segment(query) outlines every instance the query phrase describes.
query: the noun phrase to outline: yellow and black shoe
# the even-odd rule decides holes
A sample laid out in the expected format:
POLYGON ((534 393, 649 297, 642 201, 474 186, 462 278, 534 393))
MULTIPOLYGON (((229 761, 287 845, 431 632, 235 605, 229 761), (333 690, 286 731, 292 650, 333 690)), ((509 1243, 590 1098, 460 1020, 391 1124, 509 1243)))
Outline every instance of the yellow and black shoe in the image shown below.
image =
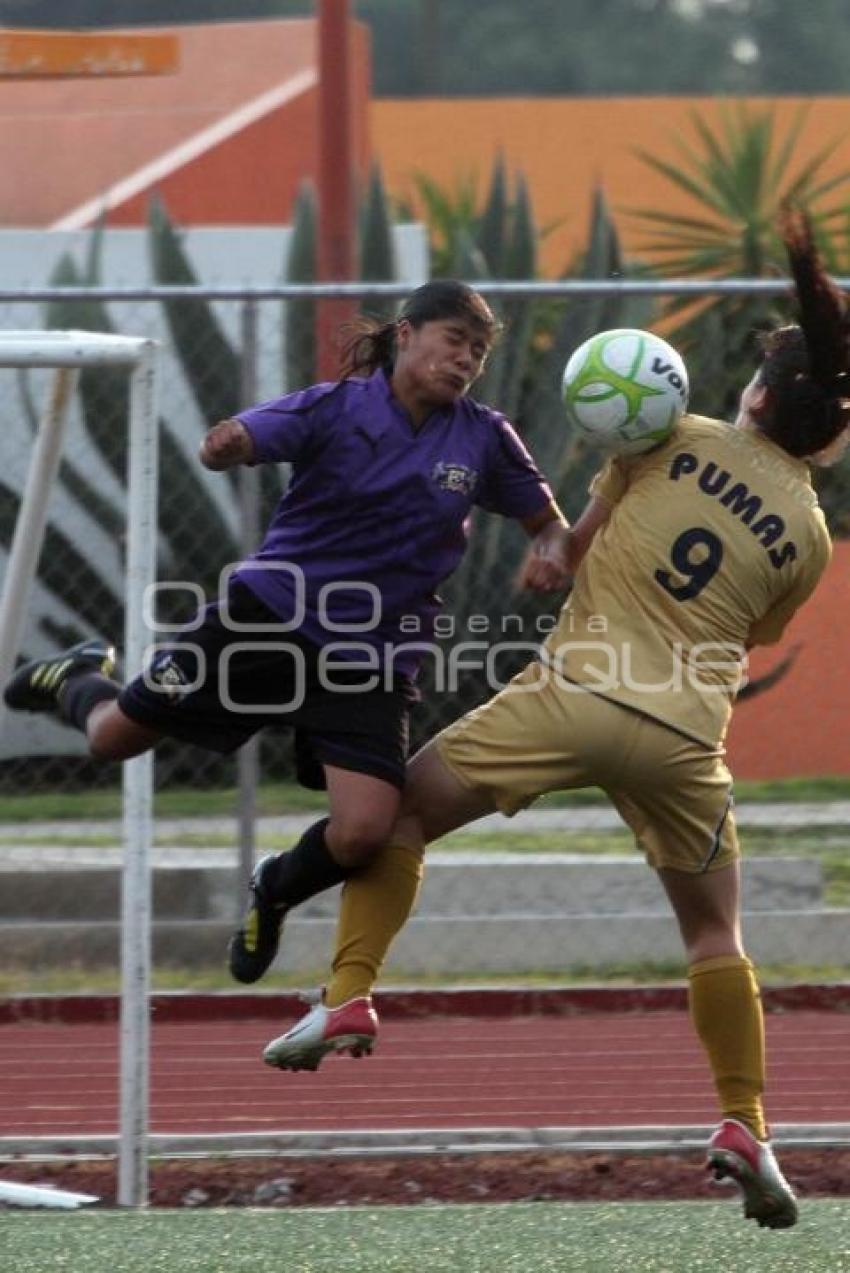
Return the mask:
POLYGON ((250 881, 251 900, 242 925, 231 938, 228 949, 229 970, 234 979, 242 983, 250 984, 260 979, 274 961, 279 946, 281 931, 287 907, 273 898, 273 879, 280 854, 265 856, 256 866, 250 881))
POLYGON ((94 639, 82 642, 54 658, 33 661, 20 667, 10 679, 3 692, 4 701, 9 708, 19 711, 49 712, 58 710, 60 693, 71 678, 87 673, 100 673, 109 678, 115 667, 116 652, 114 647, 102 641, 94 639))

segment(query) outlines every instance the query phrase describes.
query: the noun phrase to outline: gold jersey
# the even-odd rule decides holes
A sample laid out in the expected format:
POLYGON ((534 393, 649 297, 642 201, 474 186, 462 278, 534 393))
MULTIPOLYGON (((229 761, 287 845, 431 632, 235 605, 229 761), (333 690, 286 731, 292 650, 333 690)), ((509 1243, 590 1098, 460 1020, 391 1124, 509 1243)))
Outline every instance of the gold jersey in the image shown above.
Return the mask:
POLYGON ((591 495, 611 505, 610 518, 597 533, 579 569, 556 628, 545 644, 542 659, 570 685, 576 684, 650 716, 713 748, 723 740, 749 645, 776 642, 795 611, 812 592, 828 562, 832 546, 805 462, 792 457, 761 435, 704 417, 687 415, 665 444, 644 455, 611 458, 591 484, 591 495))

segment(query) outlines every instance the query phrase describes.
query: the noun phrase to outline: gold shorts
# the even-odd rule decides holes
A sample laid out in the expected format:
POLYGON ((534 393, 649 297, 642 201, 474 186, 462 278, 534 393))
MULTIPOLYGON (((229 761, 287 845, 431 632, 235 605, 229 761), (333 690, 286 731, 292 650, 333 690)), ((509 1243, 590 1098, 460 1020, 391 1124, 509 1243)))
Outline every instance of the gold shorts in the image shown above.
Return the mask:
POLYGON ((492 699, 442 731, 434 740, 441 758, 465 787, 489 792, 499 810, 509 816, 549 791, 599 786, 608 794, 653 868, 668 867, 691 873, 720 869, 740 855, 732 805, 732 781, 721 747, 713 750, 648 717, 576 686, 573 691, 541 664, 533 662, 492 699))

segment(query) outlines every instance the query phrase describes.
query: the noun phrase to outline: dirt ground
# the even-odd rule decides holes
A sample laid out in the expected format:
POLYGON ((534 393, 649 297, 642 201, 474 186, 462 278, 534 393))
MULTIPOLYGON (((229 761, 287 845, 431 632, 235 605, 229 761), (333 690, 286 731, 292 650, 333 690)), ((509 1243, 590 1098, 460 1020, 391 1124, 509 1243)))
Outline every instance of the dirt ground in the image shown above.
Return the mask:
MULTIPOLYGON (((729 1196, 725 1187, 716 1185, 706 1177, 699 1154, 627 1155, 600 1153, 515 1152, 407 1157, 283 1158, 158 1161, 150 1166, 150 1205, 163 1207, 250 1206, 286 1207, 312 1205, 402 1204, 444 1201, 485 1202, 546 1200, 713 1199, 729 1196)), ((95 1195, 107 1206, 115 1203, 116 1176, 113 1162, 73 1162, 53 1163, 9 1162, 0 1164, 0 1180, 41 1184, 95 1195)), ((785 1150, 780 1156, 785 1174, 802 1199, 815 1196, 850 1197, 850 1150, 785 1150)))

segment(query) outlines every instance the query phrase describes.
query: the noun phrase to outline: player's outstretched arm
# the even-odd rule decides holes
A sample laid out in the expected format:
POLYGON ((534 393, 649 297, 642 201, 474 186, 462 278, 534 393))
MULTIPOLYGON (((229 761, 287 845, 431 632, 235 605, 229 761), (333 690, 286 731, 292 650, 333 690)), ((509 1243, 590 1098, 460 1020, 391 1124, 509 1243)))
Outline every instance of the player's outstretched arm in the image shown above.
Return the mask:
POLYGON ((205 436, 200 447, 199 456, 201 463, 210 470, 221 471, 242 464, 252 463, 254 459, 254 445, 250 433, 238 419, 227 419, 213 426, 205 436))
MULTIPOLYGON (((573 526, 569 526, 558 510, 558 518, 551 518, 536 530, 535 536, 516 578, 515 587, 543 591, 561 590, 569 586, 596 533, 604 526, 611 514, 611 505, 605 500, 593 496, 573 526)), ((525 528, 530 534, 533 529, 526 521, 525 528)))
POLYGON ((545 592, 562 590, 570 584, 570 575, 567 566, 567 547, 570 533, 567 520, 555 502, 551 501, 549 505, 536 514, 521 521, 527 534, 533 538, 514 583, 515 588, 524 588, 545 592))
POLYGON ((571 529, 570 535, 568 564, 571 571, 575 573, 598 531, 605 525, 611 514, 612 506, 605 500, 592 496, 571 529))

